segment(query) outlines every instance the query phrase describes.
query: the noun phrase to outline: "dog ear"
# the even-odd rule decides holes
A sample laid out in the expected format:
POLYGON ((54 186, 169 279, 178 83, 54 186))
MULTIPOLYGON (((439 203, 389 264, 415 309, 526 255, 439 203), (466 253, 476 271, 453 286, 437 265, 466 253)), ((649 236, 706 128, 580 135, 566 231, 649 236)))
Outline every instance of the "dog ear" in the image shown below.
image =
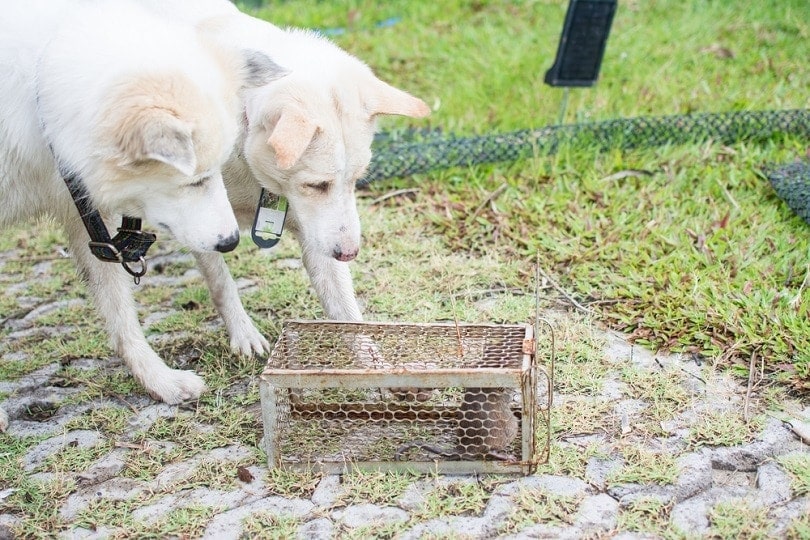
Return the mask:
POLYGON ((372 116, 379 115, 399 115, 417 118, 429 117, 430 109, 427 104, 423 101, 376 78, 376 82, 371 93, 366 99, 366 106, 369 112, 372 116))
POLYGON ((260 51, 251 49, 242 50, 242 55, 244 62, 243 70, 244 72, 244 88, 250 88, 259 87, 288 75, 290 71, 280 66, 264 53, 260 51))
POLYGON ((128 122, 124 128, 119 134, 119 148, 124 156, 126 162, 135 163, 151 160, 161 162, 173 167, 186 176, 192 176, 196 169, 197 163, 192 136, 191 127, 165 110, 158 109, 150 111, 141 111, 132 122, 128 122))
POLYGON ((295 107, 285 107, 274 126, 267 128, 271 133, 266 143, 274 150, 278 165, 283 170, 288 170, 296 164, 306 150, 319 127, 306 116, 304 112, 295 107))

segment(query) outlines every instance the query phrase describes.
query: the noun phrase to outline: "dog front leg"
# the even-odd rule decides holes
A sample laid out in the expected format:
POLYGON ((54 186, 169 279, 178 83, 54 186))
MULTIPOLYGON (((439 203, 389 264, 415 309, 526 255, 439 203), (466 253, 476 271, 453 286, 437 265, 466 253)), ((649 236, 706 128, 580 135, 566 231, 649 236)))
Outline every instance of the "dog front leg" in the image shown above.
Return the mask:
POLYGON ((230 346, 233 351, 244 355, 261 354, 270 351, 270 345, 258 330, 244 308, 239 297, 238 290, 221 253, 211 252, 193 252, 199 267, 205 279, 215 305, 226 326, 230 339, 230 346))
POLYGON ((327 318, 334 320, 353 321, 362 321, 362 314, 358 305, 348 264, 329 257, 325 257, 305 248, 303 252, 303 262, 313 286, 325 312, 327 318))
POLYGON ((193 372, 169 368, 148 344, 137 317, 137 313, 130 287, 132 280, 118 264, 100 261, 92 255, 87 245, 89 238, 78 218, 66 227, 73 255, 86 281, 94 302, 104 321, 114 350, 125 362, 136 379, 153 398, 172 404, 199 397, 206 389, 204 381, 193 372))
MULTIPOLYGON (((356 297, 348 264, 334 259, 321 256, 304 249, 302 260, 328 319, 357 322, 362 321, 362 315, 356 297)), ((351 334, 345 337, 347 344, 355 354, 359 366, 370 368, 381 368, 387 365, 377 343, 369 336, 364 334, 351 334)))

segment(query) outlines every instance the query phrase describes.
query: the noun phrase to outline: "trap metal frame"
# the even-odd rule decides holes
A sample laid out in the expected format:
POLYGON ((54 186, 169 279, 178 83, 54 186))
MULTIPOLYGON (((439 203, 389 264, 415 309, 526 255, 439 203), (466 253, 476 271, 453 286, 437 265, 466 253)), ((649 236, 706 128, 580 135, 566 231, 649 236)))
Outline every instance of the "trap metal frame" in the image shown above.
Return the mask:
POLYGON ((539 318, 534 325, 314 321, 294 320, 285 322, 259 382, 268 467, 342 474, 354 470, 405 470, 423 473, 460 474, 477 473, 531 474, 538 464, 547 461, 550 450, 550 415, 553 383, 554 337, 552 325, 539 318), (509 411, 518 418, 518 436, 508 444, 513 460, 500 460, 481 455, 480 459, 456 459, 416 452, 421 459, 395 459, 396 449, 421 437, 446 445, 451 444, 459 425, 460 396, 474 390, 514 394, 509 411), (541 321, 548 329, 549 339, 537 347, 541 321), (538 349, 548 352, 548 370, 537 361, 538 349))

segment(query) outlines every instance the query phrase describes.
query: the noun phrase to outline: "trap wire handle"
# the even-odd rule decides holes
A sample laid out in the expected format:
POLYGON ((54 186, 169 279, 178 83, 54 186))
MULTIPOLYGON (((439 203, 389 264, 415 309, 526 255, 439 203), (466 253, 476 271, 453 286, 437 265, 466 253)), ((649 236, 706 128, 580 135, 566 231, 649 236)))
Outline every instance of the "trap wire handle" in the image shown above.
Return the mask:
MULTIPOLYGON (((535 299, 534 346, 531 357, 531 380, 528 404, 524 402, 524 411, 532 411, 532 418, 535 418, 538 406, 537 399, 537 371, 540 370, 546 379, 546 392, 547 398, 545 415, 541 412, 545 425, 545 450, 542 454, 534 456, 529 466, 529 474, 533 473, 539 463, 549 459, 551 448, 551 410, 553 402, 553 394, 554 368, 556 352, 556 337, 553 326, 549 320, 540 316, 540 303, 539 296, 541 275, 540 277, 539 253, 538 252, 535 275, 535 299), (547 327, 551 338, 548 371, 538 361, 539 340, 541 323, 547 327)), ((532 447, 536 448, 536 426, 533 426, 531 436, 532 447)))

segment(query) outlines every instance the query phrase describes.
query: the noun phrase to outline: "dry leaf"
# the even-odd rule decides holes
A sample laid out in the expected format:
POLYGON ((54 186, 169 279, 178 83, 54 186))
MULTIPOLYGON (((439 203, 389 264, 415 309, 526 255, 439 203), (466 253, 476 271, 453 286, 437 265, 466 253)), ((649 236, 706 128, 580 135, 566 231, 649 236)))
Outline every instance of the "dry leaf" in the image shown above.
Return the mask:
POLYGON ((245 483, 250 483, 255 479, 253 475, 247 468, 243 466, 239 466, 237 469, 237 476, 239 480, 245 483))

